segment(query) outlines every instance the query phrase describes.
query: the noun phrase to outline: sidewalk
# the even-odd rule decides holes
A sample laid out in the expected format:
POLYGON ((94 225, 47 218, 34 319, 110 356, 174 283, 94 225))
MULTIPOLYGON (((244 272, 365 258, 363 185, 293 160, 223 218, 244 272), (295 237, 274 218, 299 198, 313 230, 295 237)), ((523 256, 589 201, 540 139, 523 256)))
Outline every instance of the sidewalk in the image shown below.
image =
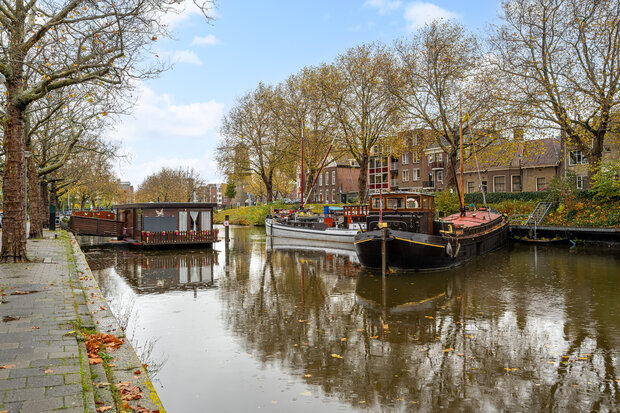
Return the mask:
POLYGON ((0 317, 0 412, 44 412, 59 409, 63 412, 96 412, 135 411, 139 412, 164 411, 143 367, 130 344, 126 341, 116 350, 109 349, 101 362, 90 365, 88 353, 82 332, 112 334, 117 338, 126 339, 106 303, 75 240, 61 231, 46 232, 43 239, 28 241, 27 248, 30 264, 0 264, 0 317))

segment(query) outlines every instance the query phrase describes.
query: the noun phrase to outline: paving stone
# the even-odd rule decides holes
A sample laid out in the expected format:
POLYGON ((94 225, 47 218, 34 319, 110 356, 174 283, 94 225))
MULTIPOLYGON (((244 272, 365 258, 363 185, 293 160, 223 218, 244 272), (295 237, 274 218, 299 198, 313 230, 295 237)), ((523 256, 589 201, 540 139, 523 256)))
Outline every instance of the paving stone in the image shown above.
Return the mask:
MULTIPOLYGON (((42 400, 25 401, 22 405, 21 413, 36 413, 54 410, 64 407, 64 401, 62 397, 49 397, 42 400)), ((66 410, 62 410, 63 412, 66 410)))
POLYGON ((68 396, 74 394, 79 394, 81 397, 82 391, 82 386, 77 384, 73 384, 69 385, 56 386, 48 387, 45 393, 47 397, 62 396, 68 396))
POLYGON ((27 388, 41 387, 45 387, 61 385, 65 384, 63 375, 57 374, 47 374, 44 376, 37 376, 29 377, 27 381, 27 388))
POLYGON ((6 402, 24 401, 33 400, 40 400, 45 398, 45 388, 30 388, 28 389, 17 389, 9 391, 5 394, 3 401, 6 402))
POLYGON ((20 402, 15 402, 11 403, 0 403, 0 409, 1 411, 5 411, 8 413, 18 413, 20 412, 22 403, 20 402))
POLYGON ((26 378, 18 378, 14 379, 8 379, 0 380, 0 390, 8 390, 22 388, 26 387, 26 378))

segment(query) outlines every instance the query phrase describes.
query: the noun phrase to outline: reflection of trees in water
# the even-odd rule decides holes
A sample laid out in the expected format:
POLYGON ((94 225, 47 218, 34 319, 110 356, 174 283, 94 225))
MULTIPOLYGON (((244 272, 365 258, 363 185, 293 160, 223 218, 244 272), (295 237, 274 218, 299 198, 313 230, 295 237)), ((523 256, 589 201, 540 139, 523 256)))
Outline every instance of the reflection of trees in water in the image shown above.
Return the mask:
POLYGON ((491 254, 453 271, 389 276, 384 287, 381 278, 363 272, 356 278, 339 275, 347 273, 346 257, 302 251, 268 252, 266 257, 254 258, 244 274, 232 274, 221 290, 227 305, 224 315, 232 329, 244 338, 248 350, 264 363, 277 363, 306 378, 308 383, 320 386, 326 394, 341 398, 358 407, 379 405, 384 409, 413 405, 433 409, 450 408, 484 410, 571 410, 614 410, 618 404, 618 299, 617 265, 609 264, 603 270, 595 269, 598 257, 571 257, 564 253, 539 255, 533 263, 531 250, 513 249, 491 254))

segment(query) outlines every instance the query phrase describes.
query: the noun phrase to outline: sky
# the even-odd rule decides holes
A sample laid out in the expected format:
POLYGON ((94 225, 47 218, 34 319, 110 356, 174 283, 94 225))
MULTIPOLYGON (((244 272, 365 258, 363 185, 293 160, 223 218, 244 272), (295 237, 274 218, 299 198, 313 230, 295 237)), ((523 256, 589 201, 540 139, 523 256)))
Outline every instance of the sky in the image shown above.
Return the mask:
POLYGON ((218 170, 215 157, 222 117, 233 107, 236 99, 253 90, 260 82, 275 85, 308 66, 332 62, 335 57, 360 44, 376 41, 390 44, 395 40, 405 38, 426 23, 438 18, 454 18, 472 32, 482 34, 489 25, 498 22, 500 0, 436 0, 432 1, 364 0, 218 0, 213 15, 215 19, 210 23, 197 11, 190 0, 184 0, 185 6, 181 13, 163 17, 173 31, 173 38, 157 40, 157 55, 175 64, 158 78, 137 84, 137 103, 131 115, 121 118, 109 133, 109 137, 121 144, 121 153, 127 156, 116 167, 121 181, 130 181, 136 190, 144 179, 162 168, 193 168, 208 183, 224 182, 225 178, 218 170))

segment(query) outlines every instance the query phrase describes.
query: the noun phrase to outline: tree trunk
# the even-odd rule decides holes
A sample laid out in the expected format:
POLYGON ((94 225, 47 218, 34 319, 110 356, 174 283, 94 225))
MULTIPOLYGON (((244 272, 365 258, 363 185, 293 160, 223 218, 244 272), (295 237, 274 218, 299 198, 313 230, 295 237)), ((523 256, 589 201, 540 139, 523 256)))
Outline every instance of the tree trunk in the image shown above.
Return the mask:
MULTIPOLYGON (((460 183, 456 181, 457 171, 459 172, 461 171, 456 169, 459 168, 459 164, 457 160, 457 155, 456 150, 451 150, 447 156, 445 168, 444 181, 444 190, 455 187, 456 185, 460 185, 460 183)), ((463 189, 459 187, 460 191, 463 189)))
POLYGON ((49 200, 48 185, 46 181, 40 181, 41 208, 40 211, 41 222, 43 223, 43 228, 49 228, 49 213, 46 211, 49 211, 49 200))
POLYGON ((27 158, 28 172, 28 214, 30 218, 30 225, 29 238, 42 238, 43 232, 42 206, 39 181, 34 154, 27 158))
POLYGON ((360 171, 358 179, 359 204, 362 204, 366 202, 367 194, 367 187, 368 165, 368 156, 363 156, 359 161, 360 167, 360 171))
POLYGON ((18 88, 17 82, 11 82, 7 85, 8 101, 7 119, 4 134, 5 165, 3 179, 4 202, 3 203, 2 244, 0 261, 5 262, 22 262, 27 261, 26 250, 25 209, 24 199, 25 195, 24 146, 24 117, 25 109, 11 104, 10 98, 15 95, 18 88))

